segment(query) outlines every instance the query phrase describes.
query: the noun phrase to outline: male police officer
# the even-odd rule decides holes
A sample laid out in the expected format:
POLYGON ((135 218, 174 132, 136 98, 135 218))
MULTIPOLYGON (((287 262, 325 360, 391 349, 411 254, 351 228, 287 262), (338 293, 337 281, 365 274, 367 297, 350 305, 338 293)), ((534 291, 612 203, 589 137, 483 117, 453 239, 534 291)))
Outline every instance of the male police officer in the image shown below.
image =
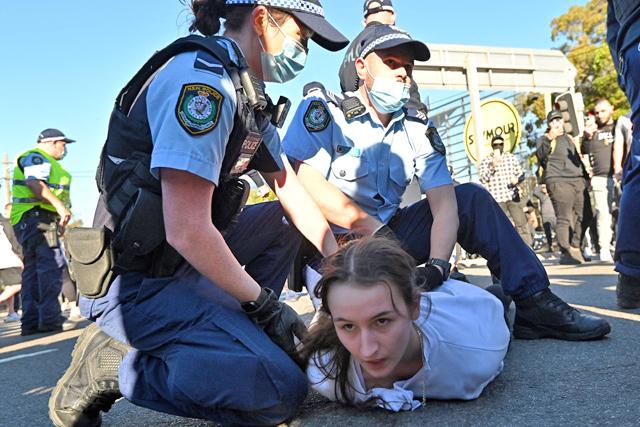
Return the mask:
POLYGON ((19 156, 13 174, 13 203, 9 220, 13 226, 24 253, 24 268, 22 276, 22 296, 23 310, 21 335, 28 335, 41 332, 61 331, 63 321, 58 296, 61 290, 63 279, 63 270, 66 265, 57 239, 72 216, 69 210, 71 205, 69 195, 71 176, 58 162, 67 154, 66 145, 75 141, 66 137, 62 132, 56 129, 46 129, 39 134, 37 148, 29 150, 19 156))
POLYGON ((448 276, 448 260, 457 239, 467 251, 484 256, 492 273, 501 278, 505 292, 515 298, 517 309, 514 335, 529 339, 547 337, 571 340, 593 339, 607 335, 610 325, 602 319, 584 315, 570 307, 551 292, 545 270, 532 251, 521 239, 491 195, 478 185, 465 184, 453 187, 446 165, 445 150, 436 130, 421 112, 405 109, 414 60, 428 60, 429 48, 393 26, 376 25, 366 27, 361 35, 364 44, 355 65, 361 82, 358 91, 345 94, 348 98, 342 99, 326 92, 321 88, 311 89, 299 107, 284 141, 285 152, 295 161, 299 177, 329 221, 341 229, 366 235, 392 231, 418 263, 426 262, 425 276, 427 288, 437 286, 448 276), (402 194, 414 174, 427 198, 410 206, 398 209, 402 194))
MULTIPOLYGON (((349 44, 339 70, 339 79, 342 92, 348 92, 357 90, 360 83, 358 75, 356 71, 355 62, 360 55, 363 45, 363 37, 366 33, 362 32, 349 44)), ((396 25, 396 14, 391 0, 365 0, 363 7, 364 23, 365 27, 378 24, 392 25, 396 25)), ((412 80, 409 92, 410 98, 405 107, 422 110, 426 113, 426 106, 421 102, 418 87, 412 80)))

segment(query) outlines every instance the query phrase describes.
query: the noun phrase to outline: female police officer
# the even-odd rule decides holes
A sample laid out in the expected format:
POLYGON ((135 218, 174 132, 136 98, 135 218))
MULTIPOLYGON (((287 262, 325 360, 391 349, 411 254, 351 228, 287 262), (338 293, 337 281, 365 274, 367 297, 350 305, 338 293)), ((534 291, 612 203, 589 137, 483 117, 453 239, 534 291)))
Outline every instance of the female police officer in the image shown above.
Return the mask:
MULTIPOLYGON (((261 80, 283 82, 291 79, 304 67, 309 37, 328 50, 340 50, 348 41, 326 21, 319 0, 194 0, 190 3, 195 16, 192 27, 208 37, 220 31, 220 17, 226 18, 224 37, 183 38, 155 55, 144 68, 149 75, 138 73, 117 99, 99 169, 98 184, 102 194, 95 221, 116 231, 115 240, 127 241, 125 221, 132 222, 145 189, 161 186, 161 203, 166 240, 186 261, 169 275, 158 274, 158 258, 147 260, 154 268, 144 271, 131 267, 144 258, 136 259, 112 282, 105 296, 80 301, 83 314, 98 321, 83 332, 74 349, 71 365, 52 393, 49 405, 51 419, 57 426, 100 425, 102 411, 107 411, 121 394, 136 405, 186 417, 210 419, 223 424, 276 424, 293 415, 307 394, 304 375, 286 353, 294 353, 293 335, 300 337, 305 328, 295 313, 276 299, 299 243, 282 212, 326 255, 336 250, 336 243, 320 211, 301 187, 281 153, 280 142, 273 125, 251 110, 260 101, 261 80), (281 201, 244 209, 236 225, 223 236, 215 226, 217 205, 229 202, 217 199, 229 175, 237 175, 250 166, 261 171, 281 201), (137 188, 137 199, 121 212, 117 202, 127 187, 137 188), (151 143, 149 164, 144 163, 145 146, 139 142, 148 137, 151 143), (241 75, 243 62, 254 75, 252 82, 241 75), (112 185, 110 175, 122 178, 112 185), (109 214, 118 226, 109 226, 109 214), (161 55, 172 53, 167 62, 161 55)), ((132 232, 152 224, 153 209, 142 209, 144 213, 132 232)), ((123 250, 115 266, 129 255, 123 250)), ((143 239, 133 247, 146 246, 143 239)))

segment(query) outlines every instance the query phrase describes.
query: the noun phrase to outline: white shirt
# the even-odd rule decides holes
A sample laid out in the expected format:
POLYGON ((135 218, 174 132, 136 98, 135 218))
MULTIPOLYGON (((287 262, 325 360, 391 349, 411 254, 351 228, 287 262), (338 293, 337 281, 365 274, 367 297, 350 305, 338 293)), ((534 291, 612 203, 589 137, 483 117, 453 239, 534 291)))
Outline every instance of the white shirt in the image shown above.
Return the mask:
POLYGON ((5 233, 4 229, 3 222, 0 226, 0 270, 9 268, 20 267, 23 265, 20 259, 14 252, 11 243, 5 233))
MULTIPOLYGON (((420 316, 415 322, 423 333, 424 355, 423 368, 410 379, 395 382, 393 389, 377 388, 366 390, 360 366, 352 357, 349 368, 349 381, 356 391, 355 402, 365 402, 373 399, 377 406, 394 411, 413 410, 421 406, 421 397, 436 399, 454 399, 469 400, 477 398, 488 384, 499 375, 503 368, 503 361, 509 345, 510 333, 504 319, 502 303, 491 294, 473 285, 449 279, 435 291, 422 294, 420 316)), ((331 400, 342 400, 334 380, 326 379, 314 361, 318 355, 314 355, 306 371, 312 388, 331 400)), ((321 356, 323 366, 329 360, 330 352, 321 356)))

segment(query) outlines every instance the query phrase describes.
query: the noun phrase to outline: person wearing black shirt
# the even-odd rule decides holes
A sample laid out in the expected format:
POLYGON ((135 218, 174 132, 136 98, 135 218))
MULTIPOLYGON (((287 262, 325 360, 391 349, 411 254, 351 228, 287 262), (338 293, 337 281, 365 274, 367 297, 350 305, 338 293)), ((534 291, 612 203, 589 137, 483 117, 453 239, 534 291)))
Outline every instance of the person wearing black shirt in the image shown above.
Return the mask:
POLYGON ((613 259, 610 250, 612 235, 612 222, 611 209, 614 195, 613 164, 613 146, 615 131, 615 123, 613 117, 613 107, 605 98, 596 102, 595 111, 596 124, 585 129, 582 150, 583 154, 588 155, 591 168, 591 184, 595 206, 599 248, 600 246, 600 261, 612 263, 613 259))
POLYGON ((564 133, 563 119, 561 111, 553 110, 547 116, 547 122, 550 130, 538 140, 536 154, 540 165, 544 168, 543 179, 552 201, 557 218, 556 231, 558 243, 561 250, 560 264, 578 264, 582 262, 580 252, 581 225, 584 205, 584 194, 585 184, 583 175, 584 171, 579 148, 571 137, 564 133))

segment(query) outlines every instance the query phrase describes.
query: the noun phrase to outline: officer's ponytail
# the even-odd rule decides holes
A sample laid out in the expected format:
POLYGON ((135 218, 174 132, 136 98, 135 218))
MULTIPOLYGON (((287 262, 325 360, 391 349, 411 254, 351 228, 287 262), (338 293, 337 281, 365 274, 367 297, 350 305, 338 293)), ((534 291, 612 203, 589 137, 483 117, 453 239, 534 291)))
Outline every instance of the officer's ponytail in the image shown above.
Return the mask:
POLYGON ((227 6, 225 0, 191 0, 191 7, 194 17, 189 28, 190 33, 197 31, 206 36, 217 34, 220 31, 221 25, 220 19, 225 19, 225 29, 233 31, 238 31, 243 25, 253 8, 252 6, 227 6))

